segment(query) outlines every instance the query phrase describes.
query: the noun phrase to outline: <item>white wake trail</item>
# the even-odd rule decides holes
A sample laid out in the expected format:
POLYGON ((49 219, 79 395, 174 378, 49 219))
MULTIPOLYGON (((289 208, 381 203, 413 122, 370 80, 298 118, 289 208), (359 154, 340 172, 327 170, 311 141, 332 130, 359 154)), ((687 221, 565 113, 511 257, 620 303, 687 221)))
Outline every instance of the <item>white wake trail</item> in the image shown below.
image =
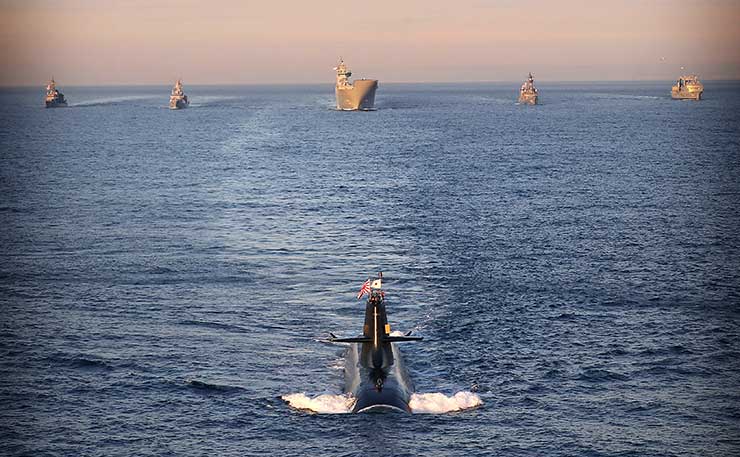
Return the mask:
POLYGON ((308 410, 321 414, 341 414, 351 412, 355 400, 352 396, 344 394, 339 395, 325 394, 312 398, 303 393, 295 393, 280 397, 292 407, 297 409, 308 410))
MULTIPOLYGON (((412 394, 409 405, 413 413, 426 414, 441 414, 473 408, 482 405, 482 401, 478 395, 472 392, 462 391, 451 396, 447 396, 441 393, 416 393, 412 394)), ((295 393, 280 397, 295 409, 307 410, 321 414, 343 414, 350 413, 355 403, 355 398, 348 394, 326 394, 310 397, 303 393, 295 393)))
POLYGON ((466 391, 461 391, 451 396, 447 396, 441 393, 432 393, 412 394, 409 405, 413 413, 441 414, 451 412, 460 411, 482 405, 482 401, 478 395, 472 392, 466 391))
POLYGON ((130 96, 125 96, 115 97, 101 98, 78 102, 69 104, 70 107, 84 107, 93 106, 108 105, 130 101, 151 99, 156 98, 151 95, 134 95, 130 96))

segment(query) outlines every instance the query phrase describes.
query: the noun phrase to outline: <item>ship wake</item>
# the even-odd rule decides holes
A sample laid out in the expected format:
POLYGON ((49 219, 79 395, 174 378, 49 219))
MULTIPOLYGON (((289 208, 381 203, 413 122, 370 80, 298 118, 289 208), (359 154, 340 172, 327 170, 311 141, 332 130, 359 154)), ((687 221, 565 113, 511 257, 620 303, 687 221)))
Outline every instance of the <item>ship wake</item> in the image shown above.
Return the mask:
MULTIPOLYGON (((442 393, 413 393, 409 404, 413 414, 442 414, 461 411, 482 406, 482 401, 476 393, 465 391, 461 391, 449 396, 442 393)), ((313 397, 309 396, 304 393, 295 393, 280 397, 292 408, 320 414, 343 414, 350 413, 356 401, 354 397, 348 394, 324 394, 313 397)))
POLYGON ((113 105, 127 102, 137 100, 152 99, 152 96, 146 95, 142 95, 138 96, 131 96, 115 97, 96 99, 69 104, 70 107, 87 107, 98 106, 113 105))
POLYGON ((333 395, 335 394, 325 394, 314 397, 307 396, 305 393, 295 393, 280 397, 293 408, 321 414, 341 414, 350 413, 355 402, 355 398, 350 395, 346 394, 333 395))
POLYGON ((223 106, 223 102, 230 102, 236 100, 243 100, 243 97, 233 96, 200 96, 197 98, 197 102, 191 102, 190 105, 191 108, 196 107, 223 106))

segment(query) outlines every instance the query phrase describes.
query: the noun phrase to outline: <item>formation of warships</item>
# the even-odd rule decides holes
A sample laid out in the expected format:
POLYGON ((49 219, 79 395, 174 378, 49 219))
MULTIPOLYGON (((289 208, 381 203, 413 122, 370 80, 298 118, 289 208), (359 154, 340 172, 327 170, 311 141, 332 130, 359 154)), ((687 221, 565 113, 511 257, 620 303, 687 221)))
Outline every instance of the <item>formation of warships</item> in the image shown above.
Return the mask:
MULTIPOLYGON (((378 80, 362 78, 353 82, 350 78, 352 74, 340 56, 340 61, 334 69, 336 73, 335 95, 336 99, 336 109, 346 111, 367 111, 374 110, 375 94, 379 85, 378 80)), ((704 88, 697 75, 685 75, 679 77, 676 84, 672 86, 671 97, 675 99, 701 100, 704 88)), ((534 79, 531 72, 528 77, 522 85, 519 91, 518 103, 524 105, 537 105, 539 93, 534 84, 534 79)), ((57 88, 53 76, 47 85, 45 102, 46 108, 67 107, 67 102, 63 94, 57 88)), ((184 92, 182 83, 179 78, 171 92, 169 104, 169 109, 178 110, 189 107, 190 103, 188 97, 184 92)))

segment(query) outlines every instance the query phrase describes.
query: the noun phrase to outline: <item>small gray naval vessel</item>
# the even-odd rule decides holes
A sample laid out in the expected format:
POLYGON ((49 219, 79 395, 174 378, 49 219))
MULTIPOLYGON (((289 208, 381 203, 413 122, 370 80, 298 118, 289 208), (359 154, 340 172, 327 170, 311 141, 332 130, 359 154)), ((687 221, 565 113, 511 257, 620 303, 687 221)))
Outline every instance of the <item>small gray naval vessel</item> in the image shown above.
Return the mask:
POLYGON ((47 84, 46 89, 45 104, 46 108, 67 107, 67 102, 64 96, 56 87, 53 77, 47 84))
POLYGON ((169 107, 170 109, 174 110, 187 108, 189 105, 189 101, 187 95, 185 95, 183 89, 182 84, 179 78, 176 83, 171 92, 169 107))
POLYGON ((681 99, 700 100, 704 89, 703 84, 701 83, 696 75, 686 75, 680 77, 672 88, 671 95, 673 99, 681 99))
POLYGON ((378 86, 378 81, 370 79, 362 79, 351 82, 349 78, 353 75, 340 57, 339 65, 333 69, 337 72, 335 92, 336 96, 336 105, 338 110, 370 110, 374 109, 374 105, 375 93, 378 86))
POLYGON ((521 85, 518 103, 525 104, 536 105, 538 100, 538 91, 534 85, 533 77, 531 71, 527 80, 521 85))

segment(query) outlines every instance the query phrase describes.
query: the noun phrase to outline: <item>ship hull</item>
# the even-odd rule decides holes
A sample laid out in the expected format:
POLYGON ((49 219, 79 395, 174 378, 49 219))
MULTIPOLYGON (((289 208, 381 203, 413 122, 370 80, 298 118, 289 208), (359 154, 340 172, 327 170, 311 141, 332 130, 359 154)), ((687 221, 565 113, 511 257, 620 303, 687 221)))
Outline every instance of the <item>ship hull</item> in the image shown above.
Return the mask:
POLYGON ((404 361, 398 349, 394 343, 390 343, 393 356, 393 363, 389 366, 376 369, 369 368, 367 363, 362 362, 363 346, 357 343, 351 343, 345 356, 345 391, 357 399, 352 409, 352 413, 393 411, 407 413, 411 412, 409 405, 410 398, 413 391, 413 384, 404 365, 404 361), (376 387, 375 379, 379 378, 383 380, 381 388, 376 387))
POLYGON ((336 106, 338 110, 370 110, 374 109, 375 94, 378 84, 378 80, 356 80, 350 88, 335 88, 336 100, 336 106))
POLYGON ((184 109, 189 107, 189 102, 184 100, 171 100, 170 103, 169 107, 171 110, 175 110, 184 109))
POLYGON ((538 95, 536 94, 520 94, 518 101, 519 104, 523 104, 536 105, 538 102, 538 95))
POLYGON ((66 101, 46 101, 45 103, 45 107, 48 108, 61 108, 66 107, 68 106, 66 101))
POLYGON ((67 107, 67 103, 66 99, 61 93, 56 97, 46 97, 45 104, 46 108, 54 108, 67 107))
POLYGON ((684 100, 701 100, 703 92, 703 88, 690 88, 678 90, 675 86, 672 90, 671 95, 673 99, 684 100))

